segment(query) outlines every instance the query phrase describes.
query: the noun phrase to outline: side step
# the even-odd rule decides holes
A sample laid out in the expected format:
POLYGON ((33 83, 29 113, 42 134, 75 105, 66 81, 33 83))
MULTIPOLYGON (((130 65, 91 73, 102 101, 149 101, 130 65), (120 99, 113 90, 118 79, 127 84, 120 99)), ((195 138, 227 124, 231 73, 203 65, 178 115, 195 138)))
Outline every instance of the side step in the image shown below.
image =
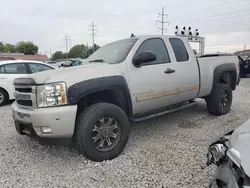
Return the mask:
POLYGON ((166 110, 162 112, 154 114, 144 117, 135 119, 131 119, 132 122, 139 122, 147 120, 160 116, 175 112, 195 105, 198 103, 195 101, 188 101, 190 102, 181 103, 183 104, 178 104, 177 107, 173 107, 166 110))

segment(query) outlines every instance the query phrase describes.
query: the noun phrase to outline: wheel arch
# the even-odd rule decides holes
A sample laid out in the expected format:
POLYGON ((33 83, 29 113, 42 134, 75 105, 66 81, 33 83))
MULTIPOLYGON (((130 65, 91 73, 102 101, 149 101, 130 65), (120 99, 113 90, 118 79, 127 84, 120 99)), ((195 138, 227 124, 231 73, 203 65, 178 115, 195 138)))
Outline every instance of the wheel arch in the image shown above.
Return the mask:
POLYGON ((69 104, 77 104, 79 108, 79 109, 83 108, 78 105, 81 105, 85 107, 91 104, 88 103, 107 102, 114 104, 118 106, 124 110, 128 117, 130 117, 133 115, 132 104, 130 93, 125 79, 121 76, 110 76, 108 77, 104 77, 96 78, 80 82, 73 85, 68 88, 68 100, 69 104))
POLYGON ((10 96, 8 91, 2 87, 0 87, 0 89, 4 90, 7 94, 8 96, 8 100, 10 96))
POLYGON ((235 90, 237 82, 237 69, 235 64, 233 63, 226 63, 228 64, 223 64, 218 66, 214 69, 213 82, 213 89, 216 83, 222 83, 229 84, 232 90, 235 90), (230 74, 229 76, 230 82, 229 80, 225 80, 224 75, 227 75, 225 74, 230 74))

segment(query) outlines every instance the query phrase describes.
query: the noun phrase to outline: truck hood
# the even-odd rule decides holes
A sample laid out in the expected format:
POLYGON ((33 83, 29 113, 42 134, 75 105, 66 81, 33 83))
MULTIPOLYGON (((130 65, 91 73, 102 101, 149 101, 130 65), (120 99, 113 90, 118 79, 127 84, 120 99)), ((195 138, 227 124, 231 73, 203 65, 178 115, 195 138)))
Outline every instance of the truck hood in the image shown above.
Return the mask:
POLYGON ((240 153, 241 159, 241 165, 247 175, 250 177, 250 159, 249 161, 250 155, 250 119, 248 120, 234 131, 230 138, 230 143, 231 147, 235 149, 240 153))
POLYGON ((24 76, 26 77, 33 78, 36 83, 38 84, 42 84, 56 82, 65 81, 68 87, 72 85, 81 81, 88 80, 94 78, 110 76, 122 75, 121 74, 114 66, 107 63, 89 63, 80 66, 76 66, 65 68, 58 68, 58 69, 41 72, 30 75, 24 76))

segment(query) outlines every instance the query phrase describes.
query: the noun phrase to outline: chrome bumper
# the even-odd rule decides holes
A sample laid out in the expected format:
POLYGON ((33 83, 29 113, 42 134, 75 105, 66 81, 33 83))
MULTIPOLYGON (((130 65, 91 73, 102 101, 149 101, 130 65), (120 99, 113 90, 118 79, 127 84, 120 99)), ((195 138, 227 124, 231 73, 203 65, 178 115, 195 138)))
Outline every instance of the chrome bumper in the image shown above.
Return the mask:
MULTIPOLYGON (((30 132, 33 132, 37 136, 41 138, 68 138, 73 136, 74 132, 77 107, 76 105, 72 106, 51 107, 49 108, 39 108, 32 110, 28 110, 20 108, 16 105, 16 101, 11 105, 12 109, 12 115, 16 125, 17 126, 24 125, 20 128, 26 127, 34 130, 30 132)), ((29 131, 23 130, 18 131, 21 135, 21 133, 25 134, 29 135, 29 131)))

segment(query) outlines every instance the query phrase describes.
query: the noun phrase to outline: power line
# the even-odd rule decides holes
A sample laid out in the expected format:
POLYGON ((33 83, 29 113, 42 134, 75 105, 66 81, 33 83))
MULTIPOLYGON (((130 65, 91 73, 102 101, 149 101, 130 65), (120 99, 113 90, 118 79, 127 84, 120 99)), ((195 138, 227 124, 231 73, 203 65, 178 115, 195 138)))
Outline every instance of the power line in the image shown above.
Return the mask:
MULTIPOLYGON (((223 23, 226 21, 236 20, 237 21, 235 18, 236 18, 239 16, 243 16, 247 17, 250 16, 250 15, 247 11, 249 10, 237 10, 239 11, 234 11, 222 14, 211 15, 204 17, 202 17, 198 19, 193 17, 188 19, 187 21, 182 20, 174 21, 177 23, 178 21, 178 25, 182 25, 182 23, 186 25, 195 25, 199 24, 199 28, 201 24, 207 26, 208 24, 208 22, 220 21, 223 23)), ((149 28, 148 21, 145 21, 141 22, 132 28, 149 28)), ((114 26, 110 30, 114 31, 118 31, 122 28, 118 28, 114 26)), ((239 22, 240 23, 243 21, 239 22)))
POLYGON ((207 24, 206 20, 207 21, 214 21, 218 20, 220 21, 229 20, 234 19, 240 16, 244 16, 245 17, 249 16, 249 10, 241 10, 233 12, 228 12, 223 14, 209 15, 210 16, 200 17, 198 20, 197 17, 190 17, 183 19, 178 19, 178 22, 183 22, 188 23, 193 20, 195 20, 195 23, 202 23, 207 24))
POLYGON ((96 32, 99 30, 95 29, 96 26, 92 20, 92 24, 90 25, 90 29, 89 29, 91 33, 90 34, 92 35, 93 45, 93 54, 95 50, 94 48, 94 44, 96 43, 94 43, 96 32))
POLYGON ((240 28, 242 29, 247 27, 250 23, 249 21, 243 21, 245 22, 237 23, 223 24, 215 26, 216 27, 212 27, 200 26, 200 30, 202 30, 202 33, 213 31, 219 31, 221 29, 227 29, 227 32, 231 32, 229 31, 235 29, 240 29, 240 28))
POLYGON ((156 20, 156 24, 157 22, 161 23, 161 28, 158 28, 159 31, 160 29, 163 36, 164 29, 166 32, 167 30, 167 28, 164 28, 164 24, 167 23, 168 23, 169 26, 169 22, 164 20, 166 19, 164 18, 167 18, 167 14, 164 13, 164 7, 162 7, 162 13, 158 13, 158 17, 161 16, 161 20, 156 20))
POLYGON ((205 13, 214 12, 221 12, 221 9, 227 9, 231 7, 235 7, 234 8, 238 5, 244 4, 247 3, 246 7, 249 3, 249 1, 247 0, 243 1, 245 0, 241 0, 239 1, 235 3, 235 2, 231 4, 218 4, 214 6, 204 8, 200 9, 196 9, 199 11, 189 12, 184 13, 176 12, 176 15, 180 16, 184 16, 186 17, 191 15, 195 15, 195 16, 199 14, 200 13, 207 12, 205 13))
POLYGON ((64 39, 66 43, 66 48, 67 60, 68 58, 68 41, 70 41, 71 40, 67 34, 66 34, 64 38, 64 39))

